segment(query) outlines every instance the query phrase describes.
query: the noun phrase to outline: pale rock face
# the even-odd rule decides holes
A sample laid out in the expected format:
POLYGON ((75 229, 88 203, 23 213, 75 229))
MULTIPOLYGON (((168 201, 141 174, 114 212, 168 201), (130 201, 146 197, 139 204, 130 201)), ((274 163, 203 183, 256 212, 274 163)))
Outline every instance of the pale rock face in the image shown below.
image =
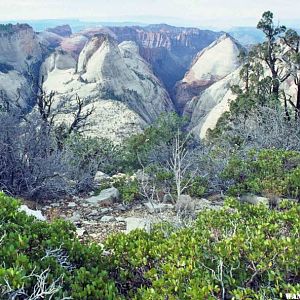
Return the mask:
POLYGON ((31 64, 35 63, 41 60, 42 56, 42 50, 39 44, 39 40, 31 27, 27 25, 14 25, 12 32, 6 33, 0 30, 0 63, 4 63, 13 66, 16 71, 22 72, 27 71, 26 63, 31 64))
MULTIPOLYGON (((44 90, 57 92, 57 101, 62 97, 69 98, 70 105, 74 104, 75 94, 87 101, 86 110, 94 106, 95 110, 90 118, 89 135, 109 138, 115 141, 119 141, 123 138, 135 132, 140 132, 145 125, 151 122, 162 113, 174 110, 173 105, 166 91, 160 82, 153 74, 148 64, 139 55, 138 47, 132 42, 124 42, 119 45, 110 37, 105 35, 97 35, 88 42, 80 53, 77 64, 71 53, 58 50, 47 58, 41 69, 41 75, 44 79, 44 90)), ((70 116, 60 116, 61 120, 70 123, 70 116)))
MULTIPOLYGON (((113 100, 100 100, 95 102, 84 107, 83 112, 94 107, 94 111, 89 120, 89 124, 85 127, 85 134, 92 137, 107 138, 116 143, 121 143, 123 139, 130 136, 134 133, 141 133, 143 129, 146 125, 136 113, 131 110, 124 104, 113 100)), ((58 122, 63 121, 69 123, 71 120, 69 115, 60 116, 58 122)))
MULTIPOLYGON (((237 85, 241 86, 242 84, 240 77, 240 67, 224 78, 211 85, 211 86, 203 91, 198 97, 194 97, 192 101, 187 105, 186 110, 192 111, 191 118, 190 129, 198 136, 202 139, 206 137, 208 129, 214 129, 219 119, 223 114, 225 112, 229 111, 231 101, 235 101, 236 97, 237 96, 232 93, 231 88, 233 85, 237 85)), ((282 84, 280 89, 285 91, 286 95, 290 96, 292 99, 296 99, 297 91, 296 86, 292 77, 290 77, 282 84)), ((266 64, 264 64, 265 76, 271 76, 270 70, 266 64)))
POLYGON ((187 103, 193 99, 193 97, 197 96, 211 85, 216 82, 224 78, 238 68, 240 64, 238 57, 242 48, 234 39, 227 34, 225 34, 203 50, 197 55, 192 64, 190 69, 182 80, 176 84, 175 90, 176 96, 175 95, 177 105, 180 111, 184 110, 187 103))
POLYGON ((52 32, 44 31, 39 33, 38 32, 37 38, 38 36, 39 41, 44 47, 55 48, 59 46, 62 42, 64 38, 61 36, 52 32))
POLYGON ((169 92, 173 92, 174 85, 183 78, 196 54, 217 39, 221 33, 206 30, 202 30, 195 28, 183 28, 175 27, 163 24, 138 27, 140 26, 110 27, 109 30, 115 34, 115 38, 120 42, 127 41, 134 41, 140 46, 140 54, 146 61, 150 63, 156 76, 162 81, 169 92))
POLYGON ((212 82, 215 82, 225 77, 231 73, 239 67, 240 63, 238 57, 240 53, 241 48, 233 38, 226 34, 199 53, 195 59, 190 70, 188 72, 182 81, 186 83, 191 83, 197 81, 200 83, 198 84, 206 85, 212 82))
MULTIPOLYGON (((33 84, 28 76, 26 76, 29 70, 34 73, 35 66, 39 65, 42 59, 42 49, 40 45, 40 40, 29 25, 20 24, 22 25, 12 25, 0 30, 0 90, 8 97, 12 100, 17 100, 20 93, 20 104, 24 106, 28 105, 27 101, 32 97, 32 88, 33 84)), ((32 74, 30 75, 34 76, 37 74, 32 74)))
POLYGON ((55 70, 62 70, 75 69, 76 65, 76 60, 69 54, 65 52, 58 50, 51 55, 47 58, 46 59, 42 65, 40 71, 40 77, 46 80, 47 78, 48 73, 55 72, 55 70))
POLYGON ((71 36, 72 32, 72 30, 70 26, 68 25, 60 25, 62 26, 58 26, 54 28, 50 28, 46 29, 46 31, 51 32, 63 37, 67 37, 71 36))
POLYGON ((25 101, 23 99, 25 99, 29 96, 31 91, 30 90, 29 84, 23 75, 19 72, 13 70, 6 73, 4 73, 0 72, 0 91, 3 91, 9 99, 13 99, 17 100, 19 96, 18 97, 19 93, 24 96, 21 100, 23 100, 20 104, 24 106, 26 105, 25 101))
POLYGON ((234 101, 236 96, 232 93, 231 86, 234 85, 239 84, 240 80, 239 75, 240 69, 238 69, 221 80, 215 83, 208 88, 198 97, 196 97, 191 101, 189 109, 192 110, 192 114, 191 118, 190 129, 194 132, 196 136, 200 137, 201 139, 206 137, 207 131, 209 129, 214 129, 219 119, 223 113, 229 110, 230 101, 234 101))
POLYGON ((102 27, 97 27, 93 28, 88 28, 77 33, 72 35, 69 37, 63 39, 60 44, 60 48, 65 51, 70 53, 77 58, 82 50, 89 41, 96 35, 109 35, 113 38, 115 38, 116 37, 114 33, 110 30, 108 28, 102 27))

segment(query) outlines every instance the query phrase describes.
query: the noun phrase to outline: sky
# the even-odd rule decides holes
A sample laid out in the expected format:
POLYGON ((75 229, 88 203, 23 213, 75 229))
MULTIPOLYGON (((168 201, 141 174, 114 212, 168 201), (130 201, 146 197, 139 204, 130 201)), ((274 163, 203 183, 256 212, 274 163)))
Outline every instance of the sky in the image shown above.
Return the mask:
POLYGON ((295 26, 300 27, 300 0, 187 0, 0 0, 0 19, 3 23, 7 20, 68 19, 73 18, 92 21, 125 21, 151 23, 167 23, 175 25, 224 28, 234 26, 255 26, 261 15, 264 11, 269 10, 274 11, 275 19, 288 26, 295 26))

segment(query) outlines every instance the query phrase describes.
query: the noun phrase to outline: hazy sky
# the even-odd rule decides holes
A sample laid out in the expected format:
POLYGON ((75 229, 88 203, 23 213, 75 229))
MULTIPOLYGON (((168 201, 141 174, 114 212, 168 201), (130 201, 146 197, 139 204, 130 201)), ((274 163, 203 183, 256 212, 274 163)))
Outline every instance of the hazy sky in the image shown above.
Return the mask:
POLYGON ((295 25, 300 26, 300 0, 188 0, 79 0, 0 0, 0 18, 3 22, 4 20, 31 19, 52 19, 71 18, 90 19, 100 21, 125 21, 154 22, 167 22, 175 24, 202 26, 215 26, 250 25, 255 26, 263 11, 270 10, 274 12, 275 18, 288 25, 295 25))

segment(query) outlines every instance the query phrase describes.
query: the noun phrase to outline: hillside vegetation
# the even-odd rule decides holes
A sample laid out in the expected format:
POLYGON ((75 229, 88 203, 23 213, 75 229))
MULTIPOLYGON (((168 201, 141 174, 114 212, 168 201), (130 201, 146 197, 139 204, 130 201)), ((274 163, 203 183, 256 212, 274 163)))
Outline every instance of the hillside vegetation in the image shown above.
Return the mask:
POLYGON ((263 205, 259 206, 238 203, 235 199, 228 199, 223 209, 219 211, 205 211, 199 215, 193 226, 179 230, 166 224, 159 225, 149 234, 139 229, 127 235, 121 234, 109 237, 104 246, 105 251, 97 244, 82 244, 75 236, 75 228, 70 224, 59 220, 51 224, 35 220, 18 211, 19 202, 2 194, 0 198, 1 240, 0 256, 2 261, 0 269, 0 299, 161 299, 281 299, 286 292, 293 293, 299 290, 300 250, 298 246, 300 239, 300 205, 284 200, 277 210, 271 210, 263 205))

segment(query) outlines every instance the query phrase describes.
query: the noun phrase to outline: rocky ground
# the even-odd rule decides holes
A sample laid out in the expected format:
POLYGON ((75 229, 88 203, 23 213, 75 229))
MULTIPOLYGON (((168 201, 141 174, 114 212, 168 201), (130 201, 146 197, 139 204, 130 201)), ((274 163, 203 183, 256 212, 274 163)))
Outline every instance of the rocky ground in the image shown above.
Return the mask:
POLYGON ((85 240, 91 240, 100 243, 104 241, 110 234, 121 232, 129 232, 140 227, 148 232, 153 224, 165 221, 179 223, 192 220, 195 215, 200 211, 206 208, 215 209, 221 208, 223 203, 219 198, 210 200, 204 199, 193 200, 188 196, 183 195, 179 205, 175 205, 170 203, 164 203, 136 202, 130 205, 122 203, 111 196, 118 191, 111 188, 96 196, 84 198, 75 197, 71 199, 66 199, 38 206, 32 203, 26 202, 23 208, 28 214, 32 214, 40 218, 44 218, 50 222, 56 218, 61 218, 72 222, 77 228, 77 234, 80 239, 85 240))

